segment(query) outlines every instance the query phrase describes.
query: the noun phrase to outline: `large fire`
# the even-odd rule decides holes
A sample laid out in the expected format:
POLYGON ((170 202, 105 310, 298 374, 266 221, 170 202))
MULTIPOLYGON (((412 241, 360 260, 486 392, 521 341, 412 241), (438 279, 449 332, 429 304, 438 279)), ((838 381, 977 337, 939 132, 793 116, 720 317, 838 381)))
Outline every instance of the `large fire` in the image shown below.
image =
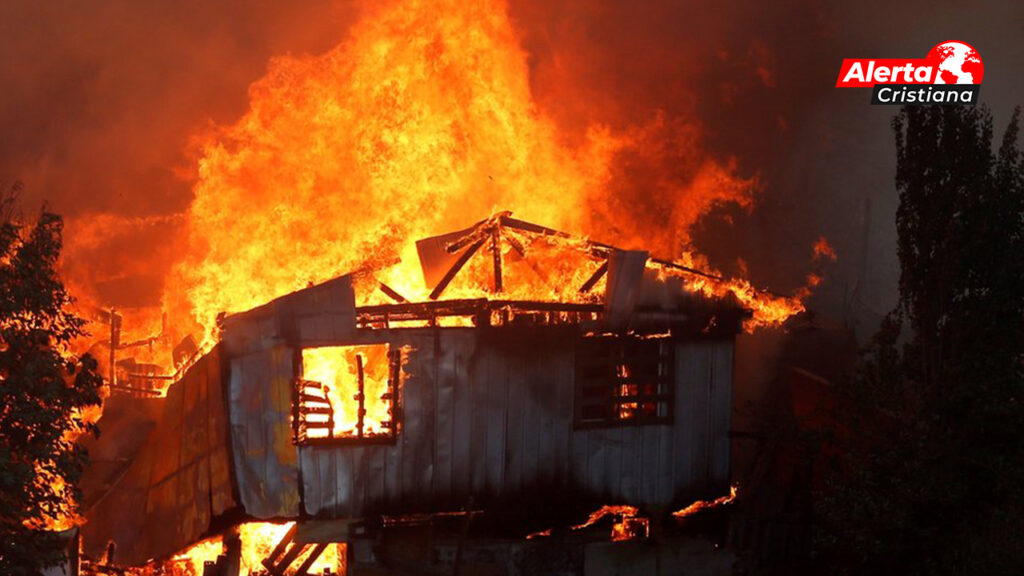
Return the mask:
MULTIPOLYGON (((724 278, 692 246, 688 230, 703 214, 725 202, 748 208, 754 203, 756 182, 737 176, 732 165, 694 152, 694 173, 675 187, 672 198, 660 198, 666 216, 655 230, 634 224, 635 218, 614 219, 616 212, 629 212, 629 200, 617 197, 611 185, 618 156, 647 147, 666 121, 659 114, 647 126, 620 128, 594 124, 582 139, 566 139, 532 97, 530 65, 502 0, 394 0, 370 6, 345 41, 320 56, 282 56, 271 60, 267 75, 249 87, 250 108, 237 122, 198 137, 199 158, 193 202, 184 218, 188 241, 179 249, 180 259, 164 289, 163 306, 170 322, 124 322, 143 339, 158 333, 164 350, 191 333, 207 345, 215 340, 217 315, 246 310, 313 283, 358 270, 357 302, 362 305, 395 301, 377 288, 383 283, 407 301, 426 301, 434 287, 424 283, 414 241, 465 227, 505 209, 519 217, 577 235, 577 239, 514 233, 482 239, 477 252, 445 294, 445 298, 491 296, 536 300, 589 301, 602 291, 600 284, 587 294, 578 289, 602 264, 582 247, 589 233, 623 248, 653 248, 655 256, 708 272, 703 275, 653 264, 660 275, 684 277, 686 289, 716 297, 732 294, 754 312, 748 326, 775 324, 802 310, 806 289, 788 298, 766 293, 745 280, 724 278), (502 259, 506 281, 497 287, 491 257, 502 259)), ((307 350, 308 371, 334 383, 331 393, 350 397, 354 390, 340 387, 336 374, 352 375, 352 357, 307 350)), ((340 414, 333 424, 338 435, 350 432, 353 415, 340 414)), ((693 129, 690 140, 674 140, 672 146, 700 148, 699 130, 693 129)), ((170 367, 169 358, 157 360, 151 344, 135 356, 170 367)), ((377 398, 382 375, 366 374, 377 398)), ((377 412, 366 419, 378 427, 387 415, 377 412)))
MULTIPOLYGON (((237 122, 203 138, 194 200, 187 217, 189 241, 164 295, 179 336, 199 330, 211 339, 218 313, 245 310, 302 287, 356 270, 374 271, 356 295, 361 304, 391 301, 376 288, 381 280, 408 300, 426 300, 431 288, 422 281, 414 240, 462 228, 497 209, 512 210, 517 217, 581 235, 588 231, 615 234, 603 239, 632 249, 658 238, 662 257, 706 267, 704 259, 691 251, 687 229, 707 210, 726 201, 750 207, 755 183, 735 176, 730 165, 703 159, 690 180, 678 183, 678 194, 664 206, 671 230, 627 229, 625 217, 609 230, 609 213, 629 208, 608 187, 616 155, 645 146, 662 118, 653 118, 649 129, 592 126, 582 143, 569 144, 532 99, 529 64, 501 0, 471 3, 454 0, 412 0, 384 3, 370 9, 345 42, 321 56, 274 58, 267 75, 250 88, 250 110, 237 122)), ((579 285, 599 264, 587 258, 539 257, 549 245, 519 239, 531 250, 528 269, 512 240, 500 243, 497 249, 527 281, 505 283, 516 298, 564 299, 564 286, 579 285), (581 282, 567 282, 563 271, 581 282)), ((691 276, 692 289, 716 295, 732 292, 754 311, 756 324, 777 322, 802 309, 799 298, 781 298, 760 292, 746 282, 691 276)), ((495 288, 487 264, 492 246, 485 244, 464 272, 470 283, 452 287, 445 297, 470 295, 495 288)), ((676 145, 698 147, 696 139, 676 145)))

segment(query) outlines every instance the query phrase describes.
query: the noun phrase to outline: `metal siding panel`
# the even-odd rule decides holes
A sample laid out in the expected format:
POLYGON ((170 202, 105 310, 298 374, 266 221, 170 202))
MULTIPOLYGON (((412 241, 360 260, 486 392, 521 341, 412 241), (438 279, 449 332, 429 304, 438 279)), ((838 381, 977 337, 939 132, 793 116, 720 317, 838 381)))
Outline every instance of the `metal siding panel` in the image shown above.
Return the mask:
POLYGON ((704 368, 702 393, 697 395, 701 409, 699 419, 695 417, 694 436, 695 451, 698 455, 695 462, 695 470, 697 474, 695 481, 695 488, 701 495, 708 489, 710 474, 710 465, 711 439, 710 428, 713 414, 712 397, 712 388, 713 384, 712 373, 713 345, 709 343, 703 343, 702 348, 704 368))
MULTIPOLYGON (((676 449, 674 443, 674 434, 676 427, 681 424, 677 420, 670 426, 659 427, 657 487, 657 501, 667 503, 672 501, 674 494, 674 463, 676 459, 676 449)), ((680 400, 677 396, 675 402, 680 400)))
POLYGON ((455 502, 465 502, 470 494, 471 454, 470 448, 471 438, 471 422, 472 404, 471 389, 473 384, 470 379, 467 365, 473 356, 472 347, 458 346, 453 356, 452 388, 453 392, 452 401, 453 428, 452 447, 452 496, 455 502))
POLYGON ((650 506, 656 506, 660 504, 657 485, 658 475, 658 459, 660 455, 660 445, 661 431, 667 426, 656 425, 646 427, 642 430, 643 440, 642 449, 638 455, 636 464, 639 475, 638 490, 638 501, 650 506))
POLYGON ((289 422, 291 405, 292 353, 290 349, 280 347, 232 360, 230 407, 232 426, 232 444, 241 502, 248 513, 258 518, 292 517, 298 514, 298 489, 297 452, 291 441, 291 432, 289 422))
POLYGON ((540 420, 537 432, 537 463, 536 480, 541 486, 550 487, 554 485, 558 467, 560 463, 555 457, 557 440, 555 432, 555 420, 558 408, 557 384, 549 375, 540 381, 540 390, 543 395, 541 404, 537 410, 540 420))
POLYGON ((524 421, 524 400, 522 392, 523 383, 521 374, 506 359, 504 363, 507 376, 506 398, 507 422, 504 447, 505 473, 502 494, 513 494, 518 493, 522 485, 523 469, 523 457, 522 444, 524 421))
POLYGON ((370 509, 379 510, 384 501, 385 467, 385 455, 390 446, 375 445, 366 447, 369 463, 369 474, 367 478, 367 487, 365 491, 366 497, 366 506, 370 509))
POLYGON ((552 457, 553 461, 553 484, 558 487, 560 493, 568 491, 571 447, 570 442, 572 419, 572 411, 573 373, 571 368, 572 360, 572 347, 561 348, 558 358, 553 367, 554 381, 553 390, 554 398, 551 435, 553 447, 552 457))
POLYGON ((461 404, 465 410, 464 417, 468 424, 467 451, 466 457, 469 461, 469 493, 477 497, 487 492, 487 468, 488 464, 487 435, 489 376, 488 367, 491 354, 486 350, 485 353, 475 353, 467 364, 466 373, 467 400, 461 404))
POLYGON ((731 424, 732 402, 733 343, 729 341, 716 343, 714 350, 714 356, 712 376, 713 385, 712 392, 712 409, 713 419, 709 429, 712 436, 711 449, 711 476, 709 480, 716 486, 727 484, 729 480, 729 463, 730 447, 729 432, 731 424))
MULTIPOLYGON (((389 506, 394 506, 401 502, 402 498, 402 467, 401 465, 404 453, 404 443, 400 438, 395 444, 386 451, 385 459, 384 482, 384 493, 383 498, 385 503, 389 506)), ((404 427, 399 430, 399 436, 407 434, 404 427)))
POLYGON ((620 502, 625 499, 622 489, 622 484, 624 472, 622 465, 624 438, 629 430, 622 427, 616 427, 608 430, 605 436, 606 447, 605 445, 606 454, 603 481, 604 492, 608 497, 620 502))
POLYGON ((435 443, 434 464, 435 468, 432 486, 432 497, 437 498, 447 498, 451 493, 452 455, 452 443, 454 431, 453 420, 453 393, 453 377, 455 349, 458 345, 452 333, 442 333, 440 340, 440 349, 436 364, 436 401, 434 409, 436 424, 434 432, 435 443))
POLYGON ((355 500, 354 487, 355 482, 354 475, 355 465, 352 450, 335 450, 333 461, 335 472, 334 476, 335 484, 335 517, 346 518, 355 517, 358 513, 354 505, 355 500))
POLYGON ((539 430, 542 415, 545 408, 539 400, 539 380, 537 376, 537 361, 529 362, 520 360, 514 364, 516 371, 521 377, 518 387, 518 394, 521 398, 522 422, 521 433, 522 471, 520 490, 526 490, 535 489, 538 480, 539 430))
POLYGON ((225 403, 225 388, 223 364, 224 346, 219 344, 207 356, 204 362, 207 389, 208 433, 210 451, 209 468, 209 477, 211 496, 211 514, 220 515, 235 505, 233 489, 230 452, 228 448, 229 436, 229 424, 227 410, 225 403))
POLYGON ((504 365, 494 354, 487 354, 486 359, 486 380, 487 396, 480 412, 486 415, 486 442, 487 490, 489 494, 496 496, 502 494, 506 467, 505 462, 506 429, 508 422, 508 413, 507 404, 508 392, 507 373, 504 369, 504 365))
POLYGON ((706 430, 708 409, 707 398, 709 375, 708 376, 709 357, 707 345, 702 343, 685 343, 680 345, 677 356, 677 372, 682 378, 677 381, 676 413, 675 434, 673 439, 676 455, 673 479, 673 491, 675 496, 689 497, 702 490, 706 473, 706 430))
POLYGON ((599 496, 605 496, 607 492, 604 473, 608 442, 606 430, 594 429, 583 432, 586 437, 586 463, 587 467, 584 482, 586 491, 599 496))
POLYGON ((434 410, 436 387, 436 357, 435 353, 437 332, 421 339, 419 346, 412 354, 407 366, 410 370, 406 390, 406 415, 407 433, 403 435, 404 451, 406 458, 403 462, 403 489, 405 494, 413 500, 421 500, 431 494, 434 470, 434 426, 436 415, 434 410))
POLYGON ((320 514, 323 506, 322 483, 319 464, 320 456, 308 447, 299 447, 299 465, 301 473, 303 488, 303 508, 306 514, 313 516, 320 514))
POLYGON ((370 472, 370 453, 366 446, 351 446, 344 448, 346 455, 350 456, 352 464, 352 490, 351 494, 352 510, 349 514, 353 517, 362 517, 367 509, 367 495, 370 472))

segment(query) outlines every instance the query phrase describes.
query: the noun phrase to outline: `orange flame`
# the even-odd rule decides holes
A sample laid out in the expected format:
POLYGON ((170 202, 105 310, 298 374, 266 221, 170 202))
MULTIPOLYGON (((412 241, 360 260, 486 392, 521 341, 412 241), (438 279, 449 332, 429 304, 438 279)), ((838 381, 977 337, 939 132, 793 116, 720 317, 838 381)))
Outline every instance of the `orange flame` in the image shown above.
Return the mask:
POLYGON ((814 243, 813 252, 815 260, 826 258, 833 261, 837 260, 837 255, 834 249, 823 235, 814 243))
MULTIPOLYGON (((571 232, 613 230, 608 240, 629 247, 659 237, 657 244, 687 262, 698 258, 680 249, 688 245, 688 229, 707 210, 726 201, 750 208, 757 183, 736 177, 732 163, 720 164, 697 153, 699 130, 690 127, 673 145, 694 148, 692 176, 676 186, 676 198, 662 198, 671 220, 661 231, 613 217, 628 208, 609 186, 618 153, 654 146, 667 121, 659 115, 646 127, 614 130, 595 124, 580 143, 564 141, 553 121, 539 110, 531 94, 529 66, 502 0, 468 3, 451 0, 411 0, 378 4, 355 25, 348 40, 321 56, 275 58, 266 76, 250 87, 250 110, 236 123, 201 139, 195 198, 187 216, 188 240, 184 258, 167 283, 164 300, 180 335, 199 329, 212 340, 218 313, 242 311, 308 285, 356 270, 370 271, 356 291, 360 304, 388 301, 375 288, 379 279, 411 301, 424 300, 431 289, 422 282, 414 240, 459 229, 500 208, 514 211, 517 217, 571 232)), ((567 285, 579 285, 598 265, 587 258, 549 257, 531 266, 507 245, 500 248, 510 271, 529 281, 508 284, 509 297, 565 299, 567 285)), ((756 323, 774 323, 802 309, 798 300, 765 296, 743 281, 717 283, 697 282, 693 289, 718 295, 731 291, 755 311, 756 323)), ((446 298, 484 293, 492 283, 485 259, 478 256, 463 272, 471 281, 450 288, 446 298)), ((533 259, 553 243, 544 240, 527 247, 533 259)))
MULTIPOLYGON (((638 516, 638 509, 632 506, 624 505, 605 505, 590 514, 587 521, 581 524, 572 526, 572 530, 580 530, 591 526, 603 518, 610 515, 618 517, 612 526, 611 541, 622 541, 631 540, 648 535, 648 519, 638 516)), ((548 535, 539 532, 537 535, 548 535)))
MULTIPOLYGON (((240 576, 249 576, 266 572, 261 560, 268 557, 277 544, 293 526, 293 522, 280 524, 261 522, 253 522, 238 525, 238 533, 241 543, 241 553, 240 576)), ((202 576, 205 562, 216 562, 218 556, 224 553, 223 538, 215 537, 197 543, 158 566, 163 572, 156 572, 176 576, 202 576)), ((327 547, 320 556, 308 570, 309 574, 324 573, 324 569, 330 569, 332 574, 344 574, 344 556, 340 550, 341 545, 332 545, 327 547)), ((286 573, 292 575, 310 554, 308 549, 294 559, 286 573)), ((150 569, 158 567, 154 564, 150 569)))
POLYGON ((729 494, 710 501, 699 500, 680 510, 673 512, 673 516, 677 518, 683 518, 693 515, 702 510, 712 508, 731 503, 735 500, 738 494, 738 485, 733 485, 730 489, 729 494))

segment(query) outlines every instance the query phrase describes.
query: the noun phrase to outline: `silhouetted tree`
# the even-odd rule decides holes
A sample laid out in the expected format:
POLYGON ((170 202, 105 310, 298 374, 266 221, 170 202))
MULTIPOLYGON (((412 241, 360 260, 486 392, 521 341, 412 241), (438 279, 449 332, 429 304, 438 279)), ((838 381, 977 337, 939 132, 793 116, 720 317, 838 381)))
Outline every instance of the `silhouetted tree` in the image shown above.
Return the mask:
POLYGON ((1024 164, 1018 145, 1019 110, 1015 112, 995 153, 991 115, 985 107, 905 107, 893 121, 897 154, 896 186, 900 201, 896 220, 901 269, 899 306, 888 316, 870 346, 857 377, 847 389, 847 459, 822 501, 818 547, 824 572, 852 574, 1024 574, 1024 296, 1024 164))
POLYGON ((0 197, 0 574, 16 576, 37 574, 40 567, 55 565, 63 557, 58 535, 45 529, 58 519, 74 513, 78 494, 75 487, 85 464, 86 453, 73 440, 81 432, 94 430, 81 416, 83 409, 100 404, 99 388, 102 382, 92 357, 73 358, 67 351, 70 341, 83 333, 83 321, 68 310, 71 301, 55 270, 62 244, 62 219, 45 210, 34 224, 22 224, 13 215, 14 193, 0 197))

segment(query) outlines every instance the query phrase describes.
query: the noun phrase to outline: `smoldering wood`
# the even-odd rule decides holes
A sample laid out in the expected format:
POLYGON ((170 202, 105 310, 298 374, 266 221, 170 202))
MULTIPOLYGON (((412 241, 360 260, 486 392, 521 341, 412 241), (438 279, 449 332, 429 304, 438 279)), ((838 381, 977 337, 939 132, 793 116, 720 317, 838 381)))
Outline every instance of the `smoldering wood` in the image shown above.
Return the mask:
POLYGON ((383 282, 379 282, 379 289, 388 296, 394 300, 399 303, 405 303, 409 301, 403 296, 395 290, 383 282))

